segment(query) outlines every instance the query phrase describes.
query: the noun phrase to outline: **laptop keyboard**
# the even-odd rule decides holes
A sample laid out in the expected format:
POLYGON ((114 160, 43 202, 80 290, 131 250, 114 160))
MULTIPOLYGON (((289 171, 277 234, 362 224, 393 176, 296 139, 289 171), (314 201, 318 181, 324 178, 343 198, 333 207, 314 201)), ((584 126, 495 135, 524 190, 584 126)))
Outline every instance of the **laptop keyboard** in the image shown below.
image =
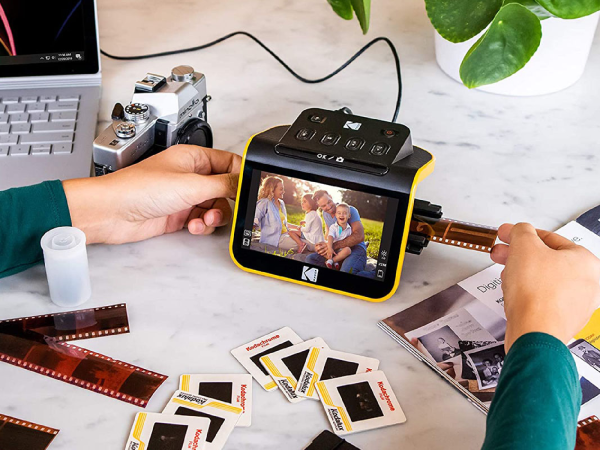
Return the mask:
POLYGON ((0 99, 0 157, 15 157, 56 154, 68 154, 72 152, 79 104, 79 95, 63 95, 61 96, 41 96, 5 97, 0 99))

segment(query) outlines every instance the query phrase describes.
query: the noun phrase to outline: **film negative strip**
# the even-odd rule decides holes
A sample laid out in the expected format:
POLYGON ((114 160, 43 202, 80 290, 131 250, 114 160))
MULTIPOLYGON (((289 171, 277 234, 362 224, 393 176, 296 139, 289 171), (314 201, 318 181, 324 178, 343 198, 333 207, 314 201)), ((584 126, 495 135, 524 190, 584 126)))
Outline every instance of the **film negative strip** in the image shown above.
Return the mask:
POLYGON ((426 236, 429 240, 439 243, 487 253, 490 253, 495 243, 498 232, 497 228, 445 218, 437 220, 430 220, 416 216, 411 222, 410 231, 416 233, 426 236))
POLYGON ((45 450, 50 444, 59 432, 59 430, 26 421, 12 417, 0 414, 0 449, 4 449, 8 450, 15 449, 40 450, 45 450))
POLYGON ((35 332, 48 337, 54 337, 58 341, 79 340, 108 335, 120 334, 129 332, 129 327, 126 304, 116 305, 59 313, 4 320, 0 320, 0 333, 5 329, 9 328, 35 332))
POLYGON ((144 407, 158 387, 166 380, 166 376, 75 346, 64 341, 119 334, 129 332, 128 320, 125 305, 116 305, 108 307, 97 308, 43 316, 37 316, 0 321, 0 360, 13 365, 136 405, 144 407))
POLYGON ((600 450, 600 420, 595 416, 591 416, 578 422, 577 428, 577 433, 575 450, 600 450))

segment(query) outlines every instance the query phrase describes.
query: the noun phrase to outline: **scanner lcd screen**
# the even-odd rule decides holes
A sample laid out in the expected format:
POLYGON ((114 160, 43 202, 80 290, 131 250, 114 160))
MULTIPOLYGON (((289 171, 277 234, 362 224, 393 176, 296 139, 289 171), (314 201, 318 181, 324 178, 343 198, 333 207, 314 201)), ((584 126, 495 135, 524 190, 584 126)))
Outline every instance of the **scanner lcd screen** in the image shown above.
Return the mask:
POLYGON ((244 249, 268 254, 354 275, 380 281, 385 279, 387 262, 396 214, 397 202, 387 197, 265 171, 253 170, 247 214, 242 245, 244 249), (326 245, 329 240, 333 241, 331 253, 319 254, 318 249, 326 245))

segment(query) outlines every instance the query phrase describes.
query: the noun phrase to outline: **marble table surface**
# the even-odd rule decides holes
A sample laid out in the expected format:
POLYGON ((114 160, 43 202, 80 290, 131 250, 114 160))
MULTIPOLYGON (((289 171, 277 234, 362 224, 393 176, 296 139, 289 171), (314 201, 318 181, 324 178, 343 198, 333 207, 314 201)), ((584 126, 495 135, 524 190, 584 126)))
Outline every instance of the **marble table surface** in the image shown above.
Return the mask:
MULTIPOLYGON (((600 202, 599 163, 600 46, 594 46, 584 77, 573 87, 553 95, 530 98, 506 97, 471 91, 444 75, 435 63, 432 31, 421 0, 379 0, 373 4, 371 32, 364 38, 356 21, 346 22, 334 16, 324 0, 309 2, 285 0, 210 1, 98 0, 101 46, 110 53, 125 55, 161 51, 204 43, 237 29, 255 33, 302 74, 315 78, 331 71, 375 35, 388 36, 398 47, 403 66, 404 98, 399 120, 411 128, 415 143, 430 150, 437 158, 436 172, 419 187, 418 197, 443 205, 446 216, 495 226, 507 221, 530 221, 542 228, 555 229, 600 202)), ((362 449, 428 449, 460 450, 480 448, 484 435, 485 417, 456 391, 377 328, 377 321, 401 310, 490 265, 487 255, 432 244, 420 257, 407 255, 399 291, 384 304, 373 304, 241 272, 228 255, 229 230, 224 229, 209 237, 193 237, 184 232, 129 245, 88 247, 93 294, 88 307, 127 302, 132 333, 83 341, 81 346, 170 376, 145 409, 159 412, 177 386, 180 373, 240 373, 244 370, 229 353, 232 348, 283 326, 290 326, 304 339, 321 336, 332 348, 377 357, 408 417, 406 424, 349 436, 348 440, 362 449)), ((390 50, 379 43, 334 80, 318 85, 304 85, 291 77, 255 44, 240 36, 209 50, 130 63, 103 59, 103 91, 100 120, 107 121, 114 101, 128 102, 134 82, 148 72, 167 74, 174 65, 187 64, 206 74, 210 95, 209 118, 215 134, 215 147, 241 153, 249 136, 273 125, 291 123, 302 109, 313 106, 332 108, 348 105, 356 114, 389 119, 393 111, 396 87, 390 50)), ((137 407, 2 363, 0 367, 0 412, 60 429, 51 450, 102 450, 123 448, 137 407)), ((329 427, 320 403, 289 404, 279 392, 266 393, 255 384, 253 427, 236 429, 225 449, 303 449, 316 434, 329 427)), ((0 281, 0 318, 43 314, 59 310, 50 303, 44 269, 40 266, 0 281)))

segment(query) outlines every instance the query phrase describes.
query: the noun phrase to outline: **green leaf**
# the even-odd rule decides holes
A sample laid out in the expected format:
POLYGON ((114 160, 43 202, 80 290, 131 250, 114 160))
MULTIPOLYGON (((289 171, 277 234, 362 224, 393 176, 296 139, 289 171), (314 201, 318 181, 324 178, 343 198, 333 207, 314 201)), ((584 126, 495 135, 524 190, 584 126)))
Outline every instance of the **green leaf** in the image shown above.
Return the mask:
POLYGON ((364 35, 368 32, 370 22, 370 18, 371 0, 351 0, 352 6, 355 12, 364 35))
POLYGON ((583 17, 594 13, 600 10, 600 0, 538 0, 538 3, 555 16, 566 19, 573 19, 583 17))
POLYGON ((332 8, 335 13, 342 18, 346 20, 351 20, 353 17, 353 12, 352 5, 350 0, 328 0, 328 2, 332 8))
POLYGON ((486 33, 473 45, 466 55, 460 67, 460 75, 463 82, 467 87, 472 88, 497 82, 512 75, 524 67, 536 51, 539 46, 542 36, 540 19, 527 8, 517 3, 510 3, 500 9, 486 33))
POLYGON ((503 0, 425 0, 427 13, 433 26, 441 36, 451 42, 463 42, 472 38, 484 30, 493 19, 501 7, 503 0))
POLYGON ((534 0, 504 0, 504 5, 511 3, 517 3, 522 5, 526 7, 531 11, 537 15, 540 20, 543 20, 554 16, 547 10, 536 1, 534 0))

